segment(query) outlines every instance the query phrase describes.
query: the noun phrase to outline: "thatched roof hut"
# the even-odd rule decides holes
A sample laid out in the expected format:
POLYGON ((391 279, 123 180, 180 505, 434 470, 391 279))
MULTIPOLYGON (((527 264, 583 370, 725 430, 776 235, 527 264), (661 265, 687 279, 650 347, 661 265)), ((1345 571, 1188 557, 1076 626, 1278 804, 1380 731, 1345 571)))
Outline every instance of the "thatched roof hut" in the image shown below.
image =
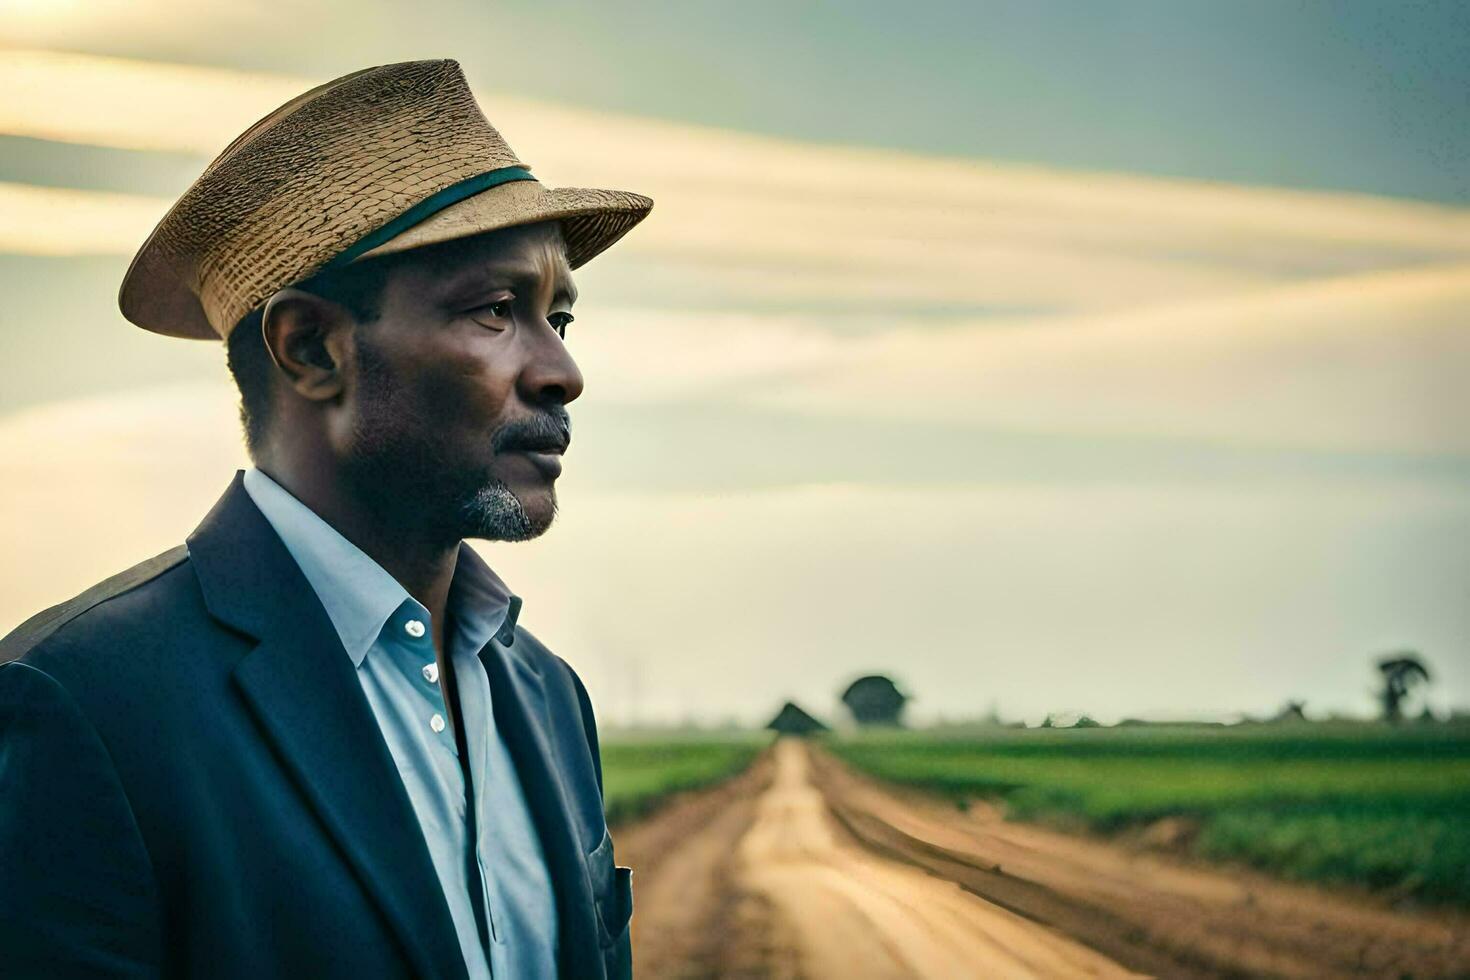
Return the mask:
POLYGON ((791 701, 787 701, 772 720, 765 727, 782 734, 804 736, 828 730, 828 726, 791 701))

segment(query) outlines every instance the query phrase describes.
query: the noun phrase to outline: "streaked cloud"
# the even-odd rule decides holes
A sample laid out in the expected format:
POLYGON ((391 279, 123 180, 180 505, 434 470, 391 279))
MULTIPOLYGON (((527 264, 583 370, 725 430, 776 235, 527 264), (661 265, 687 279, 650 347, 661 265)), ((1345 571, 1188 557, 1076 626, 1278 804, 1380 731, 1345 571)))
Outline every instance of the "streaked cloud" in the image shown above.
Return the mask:
POLYGON ((0 252, 25 255, 47 255, 132 254, 152 230, 165 209, 159 199, 127 194, 52 188, 0 182, 0 252))
POLYGON ((212 157, 249 124, 310 86, 295 78, 41 50, 0 50, 0 87, 7 93, 0 105, 0 133, 58 141, 142 150, 183 151, 212 157))
POLYGON ((910 327, 840 345, 771 384, 750 386, 751 402, 853 417, 969 422, 1045 431, 1142 433, 1322 449, 1384 449, 1470 453, 1470 387, 1470 333, 1464 326, 1470 303, 1470 264, 1372 273, 1284 286, 1222 300, 1024 323, 984 323, 941 330, 910 327))

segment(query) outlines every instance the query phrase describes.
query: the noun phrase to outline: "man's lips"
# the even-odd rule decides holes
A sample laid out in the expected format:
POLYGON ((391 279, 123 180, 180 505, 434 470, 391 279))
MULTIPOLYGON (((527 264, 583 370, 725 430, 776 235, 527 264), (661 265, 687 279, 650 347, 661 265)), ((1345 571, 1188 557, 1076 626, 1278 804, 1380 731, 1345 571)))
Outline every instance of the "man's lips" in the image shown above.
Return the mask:
POLYGON ((559 476, 562 470, 561 457, 567 449, 569 441, 558 441, 523 443, 502 451, 507 454, 523 456, 535 465, 542 475, 549 479, 559 476))
POLYGON ((545 440, 547 441, 521 442, 517 443, 501 451, 518 452, 531 452, 563 455, 569 447, 569 440, 545 440))
POLYGON ((559 432, 538 434, 516 439, 498 451, 502 452, 533 452, 563 454, 569 449, 570 433, 563 429, 559 432))

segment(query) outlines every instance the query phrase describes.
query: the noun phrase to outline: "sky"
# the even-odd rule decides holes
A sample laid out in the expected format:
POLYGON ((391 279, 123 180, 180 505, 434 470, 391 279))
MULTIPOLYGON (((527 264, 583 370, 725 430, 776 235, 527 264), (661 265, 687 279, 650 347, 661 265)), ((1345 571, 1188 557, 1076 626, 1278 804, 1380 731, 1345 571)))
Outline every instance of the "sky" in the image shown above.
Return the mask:
POLYGON ((836 693, 860 672, 890 672, 911 695, 914 720, 1085 712, 1102 719, 1261 716, 1298 697, 1312 714, 1371 712, 1374 656, 1409 647, 1430 662, 1434 708, 1470 707, 1470 167, 1470 18, 1459 4, 1110 3, 846 4, 473 3, 367 4, 298 4, 294 31, 281 30, 277 4, 0 0, 0 484, 0 630, 182 540, 246 462, 221 345, 154 337, 116 313, 116 287, 137 245, 208 160, 253 120, 314 83, 367 64, 444 55, 461 60, 489 118, 546 183, 639 190, 657 201, 650 218, 578 274, 578 319, 567 340, 586 378, 554 528, 533 543, 477 545, 525 602, 522 622, 579 670, 606 722, 765 721, 787 697, 837 719, 836 693))

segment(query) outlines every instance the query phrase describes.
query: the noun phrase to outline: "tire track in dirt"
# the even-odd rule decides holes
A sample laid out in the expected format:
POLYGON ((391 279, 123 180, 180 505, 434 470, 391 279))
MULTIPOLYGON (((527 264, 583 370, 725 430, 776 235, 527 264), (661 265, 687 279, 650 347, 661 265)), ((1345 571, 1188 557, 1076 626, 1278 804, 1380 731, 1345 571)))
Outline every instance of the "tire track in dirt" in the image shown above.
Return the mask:
POLYGON ((774 779, 757 804, 755 820, 738 845, 738 882, 744 890, 764 896, 791 928, 796 962, 803 976, 825 978, 908 977, 961 978, 1124 977, 1136 975, 1059 933, 970 894, 952 882, 868 851, 834 823, 820 791, 810 781, 810 754, 805 742, 780 738, 773 747, 774 779))
POLYGON ((734 856, 739 841, 754 820, 755 802, 771 782, 773 767, 768 749, 743 773, 710 789, 677 794, 644 819, 612 828, 616 861, 633 868, 634 908, 631 927, 636 976, 644 978, 791 977, 781 924, 773 920, 769 906, 759 897, 742 892, 734 881, 734 856))
POLYGON ((1036 826, 1005 821, 995 809, 982 805, 963 812, 931 797, 894 788, 852 771, 824 750, 812 750, 815 781, 838 820, 869 848, 943 877, 1031 919, 1047 923, 1134 968, 1168 977, 1470 977, 1470 916, 1450 911, 1399 911, 1369 898, 1282 882, 1253 872, 1188 864, 1111 842, 1059 833, 1036 826))

